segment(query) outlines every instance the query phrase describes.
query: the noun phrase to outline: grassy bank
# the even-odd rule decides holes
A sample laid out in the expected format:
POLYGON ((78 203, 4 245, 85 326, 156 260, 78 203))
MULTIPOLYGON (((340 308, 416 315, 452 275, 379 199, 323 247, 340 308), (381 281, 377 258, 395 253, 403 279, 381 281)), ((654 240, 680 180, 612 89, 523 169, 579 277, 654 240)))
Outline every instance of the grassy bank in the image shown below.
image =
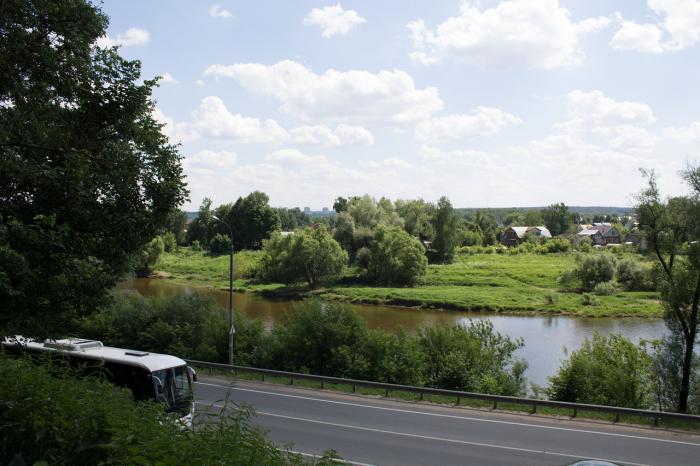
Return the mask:
MULTIPOLYGON (((588 300, 583 294, 564 290, 557 281, 562 272, 574 266, 572 254, 531 254, 511 255, 489 254, 458 255, 454 263, 446 265, 429 265, 424 285, 413 288, 386 288, 363 285, 352 270, 347 270, 345 278, 338 283, 313 293, 330 299, 359 303, 412 306, 464 310, 478 310, 504 312, 538 312, 587 316, 624 316, 657 317, 663 313, 657 293, 619 291, 609 296, 588 295, 588 300)), ((228 286, 228 256, 211 257, 203 253, 182 248, 176 253, 163 255, 156 268, 170 274, 172 280, 184 283, 224 288, 228 286)), ((302 295, 311 293, 303 288, 290 288, 280 284, 258 284, 250 276, 260 255, 256 252, 240 252, 235 255, 236 289, 287 295, 302 295)))

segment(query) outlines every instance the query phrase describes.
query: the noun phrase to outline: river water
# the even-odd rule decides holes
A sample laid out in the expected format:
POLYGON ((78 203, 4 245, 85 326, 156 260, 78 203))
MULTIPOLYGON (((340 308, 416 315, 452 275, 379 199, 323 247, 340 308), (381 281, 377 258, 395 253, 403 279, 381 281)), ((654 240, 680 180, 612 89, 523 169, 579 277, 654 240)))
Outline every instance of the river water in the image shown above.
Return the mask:
MULTIPOLYGON (((512 338, 523 338, 524 345, 516 355, 528 361, 529 366, 526 373, 529 381, 544 386, 548 376, 555 374, 564 356, 564 349, 573 350, 579 348, 586 337, 590 337, 595 332, 605 335, 618 332, 636 342, 643 338, 647 340, 661 337, 666 330, 662 319, 620 318, 597 318, 539 315, 530 315, 421 309, 387 306, 351 304, 352 308, 366 321, 369 327, 391 331, 400 326, 410 332, 420 327, 442 324, 462 324, 477 319, 491 320, 496 330, 512 338)), ((211 288, 180 285, 161 279, 145 279, 137 278, 118 284, 118 289, 131 289, 146 297, 164 297, 176 295, 204 294, 212 297, 223 307, 228 308, 229 292, 211 288)), ((261 320, 269 327, 278 322, 283 314, 293 308, 294 302, 268 299, 252 293, 234 293, 234 312, 243 312, 248 318, 261 320)))

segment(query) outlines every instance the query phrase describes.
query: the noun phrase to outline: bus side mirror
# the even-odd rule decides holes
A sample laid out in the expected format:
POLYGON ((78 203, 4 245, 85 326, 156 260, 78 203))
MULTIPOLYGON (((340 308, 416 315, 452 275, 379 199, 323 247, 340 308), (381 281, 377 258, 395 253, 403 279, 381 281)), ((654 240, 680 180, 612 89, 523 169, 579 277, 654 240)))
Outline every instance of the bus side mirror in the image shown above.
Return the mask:
POLYGON ((193 382, 197 382, 197 374, 195 370, 190 366, 187 366, 187 369, 190 374, 192 381, 193 382))

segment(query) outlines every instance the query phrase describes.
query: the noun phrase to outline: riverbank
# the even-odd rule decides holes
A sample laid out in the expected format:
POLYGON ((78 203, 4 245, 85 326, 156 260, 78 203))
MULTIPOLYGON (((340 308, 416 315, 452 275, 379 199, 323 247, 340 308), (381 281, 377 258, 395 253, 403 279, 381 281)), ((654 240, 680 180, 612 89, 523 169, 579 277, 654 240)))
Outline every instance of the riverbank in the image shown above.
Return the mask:
MULTIPOLYGON (((282 284, 259 284, 252 277, 259 256, 258 252, 245 251, 235 254, 235 290, 257 293, 270 297, 293 299, 315 296, 333 300, 360 303, 471 311, 486 311, 510 313, 538 313, 595 317, 661 317, 663 309, 657 293, 619 291, 609 296, 600 296, 563 290, 557 281, 562 272, 573 266, 573 256, 569 254, 531 254, 513 255, 479 254, 457 256, 454 263, 445 265, 429 265, 424 285, 413 288, 388 288, 363 285, 354 270, 348 269, 339 282, 328 287, 312 291, 304 287, 289 287, 282 284)), ((182 248, 176 253, 164 254, 156 266, 157 270, 169 273, 171 282, 228 289, 229 256, 211 257, 201 252, 182 248)))

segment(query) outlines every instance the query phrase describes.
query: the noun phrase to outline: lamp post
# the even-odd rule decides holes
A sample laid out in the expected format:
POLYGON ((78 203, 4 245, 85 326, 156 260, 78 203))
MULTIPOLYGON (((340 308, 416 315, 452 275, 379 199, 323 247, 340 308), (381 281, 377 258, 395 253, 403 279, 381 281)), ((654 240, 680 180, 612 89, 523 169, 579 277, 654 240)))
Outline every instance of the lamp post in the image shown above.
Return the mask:
POLYGON ((214 215, 213 219, 218 221, 223 224, 226 225, 229 230, 229 236, 231 249, 230 250, 229 284, 229 296, 228 321, 229 325, 228 334, 228 361, 229 365, 233 365, 234 342, 235 330, 233 315, 233 281, 234 259, 233 234, 231 226, 226 222, 214 215))

